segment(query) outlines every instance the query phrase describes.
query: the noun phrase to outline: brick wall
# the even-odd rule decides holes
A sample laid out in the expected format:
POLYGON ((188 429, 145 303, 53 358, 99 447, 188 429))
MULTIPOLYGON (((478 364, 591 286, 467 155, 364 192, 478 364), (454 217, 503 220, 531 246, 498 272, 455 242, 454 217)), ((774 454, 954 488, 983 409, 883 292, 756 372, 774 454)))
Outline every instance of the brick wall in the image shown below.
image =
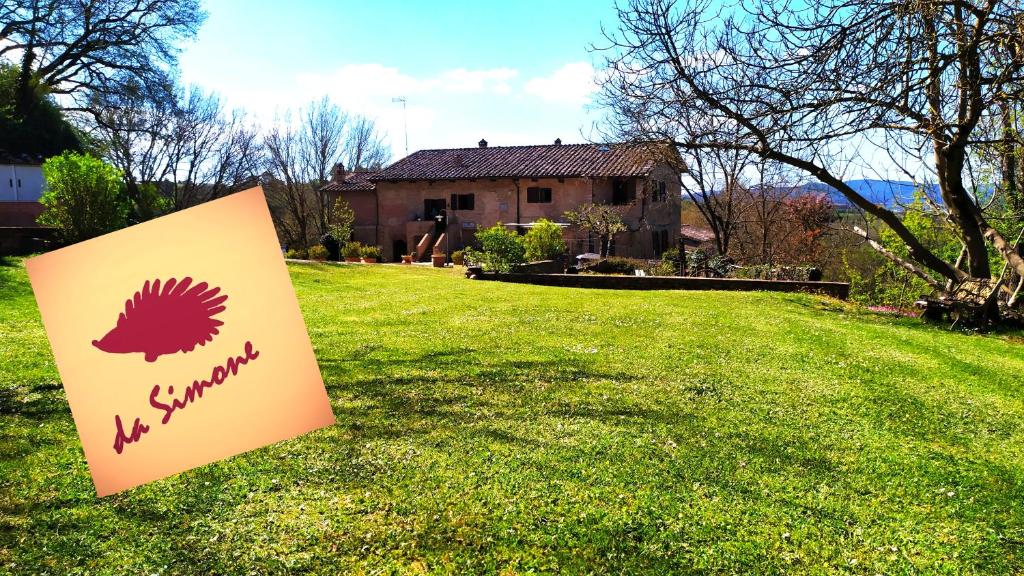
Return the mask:
POLYGON ((33 227, 37 226, 36 219, 43 211, 43 206, 38 202, 9 202, 5 201, 0 203, 0 227, 33 227))

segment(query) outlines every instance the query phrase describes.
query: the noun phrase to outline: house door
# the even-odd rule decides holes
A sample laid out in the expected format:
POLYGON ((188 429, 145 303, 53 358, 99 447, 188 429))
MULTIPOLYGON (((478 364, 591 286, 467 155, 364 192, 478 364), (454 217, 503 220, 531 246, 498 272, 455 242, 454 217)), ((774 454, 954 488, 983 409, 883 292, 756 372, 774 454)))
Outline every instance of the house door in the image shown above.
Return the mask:
POLYGON ((400 262, 403 256, 409 253, 407 244, 404 239, 394 240, 393 247, 393 262, 400 262))
POLYGON ((40 166, 16 166, 14 169, 14 184, 16 188, 17 200, 22 202, 29 201, 38 201, 41 197, 44 184, 41 168, 40 166))
POLYGON ((5 165, 0 165, 0 201, 13 201, 17 200, 15 176, 15 171, 13 166, 5 165))

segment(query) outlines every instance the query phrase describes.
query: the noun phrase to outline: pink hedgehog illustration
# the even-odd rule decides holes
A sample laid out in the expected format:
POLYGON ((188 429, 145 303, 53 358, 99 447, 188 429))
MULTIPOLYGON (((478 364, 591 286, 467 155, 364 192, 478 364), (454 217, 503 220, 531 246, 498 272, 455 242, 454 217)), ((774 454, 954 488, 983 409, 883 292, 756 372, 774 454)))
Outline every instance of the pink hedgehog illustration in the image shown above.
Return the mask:
POLYGON ((93 346, 107 353, 144 353, 146 362, 154 362, 161 355, 193 351, 197 344, 204 345, 219 333, 218 327, 224 324, 213 317, 227 308, 222 304, 228 299, 227 295, 217 296, 220 291, 219 287, 210 288, 205 281, 191 286, 192 278, 186 277, 179 282, 173 278, 166 281, 161 288, 161 280, 146 281, 141 291, 135 292, 133 298, 126 301, 124 311, 120 314, 115 327, 99 340, 92 340, 93 346))

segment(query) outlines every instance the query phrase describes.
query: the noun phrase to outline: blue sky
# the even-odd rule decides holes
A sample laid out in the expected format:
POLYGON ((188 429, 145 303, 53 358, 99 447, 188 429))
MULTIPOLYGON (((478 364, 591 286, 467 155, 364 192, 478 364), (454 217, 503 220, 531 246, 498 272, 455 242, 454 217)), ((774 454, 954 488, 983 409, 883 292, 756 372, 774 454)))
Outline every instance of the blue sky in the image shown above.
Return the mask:
POLYGON ((404 155, 402 106, 391 101, 397 96, 408 98, 409 150, 438 147, 474 146, 481 137, 496 145, 551 143, 557 136, 567 143, 584 141, 601 112, 590 105, 594 90, 593 77, 601 57, 588 51, 588 44, 601 41, 601 26, 614 27, 616 19, 612 0, 473 2, 421 2, 384 0, 355 2, 300 0, 273 3, 211 0, 205 4, 209 17, 195 41, 187 45, 181 55, 182 79, 221 94, 229 107, 243 108, 267 125, 278 115, 326 95, 349 112, 375 118, 386 133, 396 158, 404 155))

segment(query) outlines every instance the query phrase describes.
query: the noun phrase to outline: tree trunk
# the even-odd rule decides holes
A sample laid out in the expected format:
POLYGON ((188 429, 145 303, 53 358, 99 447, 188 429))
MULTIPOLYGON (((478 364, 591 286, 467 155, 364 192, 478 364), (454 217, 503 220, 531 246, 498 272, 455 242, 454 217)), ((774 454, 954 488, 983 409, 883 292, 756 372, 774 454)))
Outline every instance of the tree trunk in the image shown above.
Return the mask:
POLYGON ((1011 106, 1008 102, 1001 104, 1002 138, 1001 167, 1003 186, 1013 217, 1017 219, 1024 217, 1024 199, 1021 195, 1018 185, 1018 161, 1017 154, 1018 148, 1014 129, 1011 106))
POLYGON ((990 279, 991 273, 985 236, 980 223, 980 211, 968 194, 964 186, 962 173, 964 168, 965 150, 961 147, 948 148, 937 142, 935 148, 936 165, 941 194, 949 212, 950 217, 960 229, 967 252, 968 273, 972 278, 990 279))
POLYGON ((25 50, 20 67, 20 69, 15 88, 15 105, 17 113, 21 118, 25 118, 31 113, 34 106, 33 74, 32 68, 35 58, 34 48, 31 42, 25 50))

